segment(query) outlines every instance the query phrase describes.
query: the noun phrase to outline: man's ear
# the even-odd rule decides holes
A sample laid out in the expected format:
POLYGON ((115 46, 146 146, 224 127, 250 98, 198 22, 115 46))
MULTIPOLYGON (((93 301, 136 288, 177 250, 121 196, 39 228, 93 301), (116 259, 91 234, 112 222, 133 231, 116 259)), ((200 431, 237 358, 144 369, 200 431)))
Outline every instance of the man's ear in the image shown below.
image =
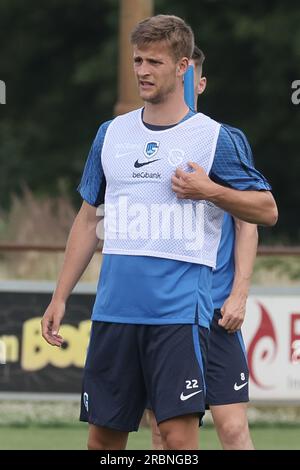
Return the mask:
POLYGON ((185 57, 183 57, 178 63, 176 67, 176 71, 177 75, 182 76, 183 78, 183 76, 187 70, 189 65, 189 62, 187 58, 185 57))
POLYGON ((202 94, 205 90, 206 89, 207 81, 206 77, 201 77, 201 78, 198 85, 197 90, 198 95, 202 94))

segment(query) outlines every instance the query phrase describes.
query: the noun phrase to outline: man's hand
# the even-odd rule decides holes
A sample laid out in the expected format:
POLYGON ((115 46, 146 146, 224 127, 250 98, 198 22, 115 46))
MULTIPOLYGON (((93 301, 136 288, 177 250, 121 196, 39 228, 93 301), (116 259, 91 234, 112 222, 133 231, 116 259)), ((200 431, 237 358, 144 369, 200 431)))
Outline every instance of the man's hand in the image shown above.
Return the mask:
POLYGON ((188 173, 177 167, 175 174, 172 178, 172 189, 176 194, 179 199, 205 200, 209 201, 237 218, 248 223, 272 226, 276 224, 278 217, 278 210, 274 199, 269 190, 241 190, 235 189, 218 184, 211 180, 202 168, 195 163, 189 161, 188 165, 195 171, 192 173, 188 173))
POLYGON ((176 194, 179 199, 207 200, 208 200, 214 195, 217 186, 208 176, 205 172, 202 167, 197 164, 193 162, 188 162, 189 167, 193 168, 195 171, 191 173, 186 172, 179 168, 176 169, 175 175, 172 176, 172 189, 176 194))
POLYGON ((64 341, 62 337, 58 333, 61 321, 64 315, 65 311, 65 303, 52 300, 43 316, 41 323, 42 331, 42 335, 45 340, 51 345, 60 347, 64 341))
POLYGON ((235 294, 231 294, 224 303, 221 309, 222 318, 218 322, 219 325, 226 329, 229 333, 233 333, 239 330, 241 327, 245 317, 247 296, 235 294))

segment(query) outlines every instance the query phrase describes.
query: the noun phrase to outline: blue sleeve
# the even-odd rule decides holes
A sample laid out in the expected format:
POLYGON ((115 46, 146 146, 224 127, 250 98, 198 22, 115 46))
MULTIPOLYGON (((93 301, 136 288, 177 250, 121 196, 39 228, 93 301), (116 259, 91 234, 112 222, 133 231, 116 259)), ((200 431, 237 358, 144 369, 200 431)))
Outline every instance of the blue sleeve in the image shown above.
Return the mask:
POLYGON ((83 199, 89 204, 96 207, 104 203, 104 201, 106 182, 101 161, 101 154, 105 136, 108 126, 113 121, 105 121, 100 127, 92 144, 85 166, 80 183, 77 189, 83 199))
POLYGON ((264 176, 254 167, 252 152, 246 137, 240 130, 225 125, 221 125, 220 131, 217 143, 214 161, 210 173, 211 179, 217 183, 239 190, 271 190, 271 186, 264 176))

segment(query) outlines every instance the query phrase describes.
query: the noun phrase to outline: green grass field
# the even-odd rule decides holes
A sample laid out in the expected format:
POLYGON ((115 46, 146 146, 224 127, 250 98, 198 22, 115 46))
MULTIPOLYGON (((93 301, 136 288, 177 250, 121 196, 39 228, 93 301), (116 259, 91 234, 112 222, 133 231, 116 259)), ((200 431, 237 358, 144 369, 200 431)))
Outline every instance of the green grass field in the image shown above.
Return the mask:
MULTIPOLYGON (((57 427, 51 426, 36 426, 22 427, 0 426, 0 450, 21 450, 25 449, 34 450, 64 450, 80 450, 86 448, 87 428, 86 424, 79 424, 75 426, 61 426, 57 427)), ((295 449, 300 450, 300 426, 293 426, 276 425, 268 426, 252 427, 251 432, 256 449, 277 449, 295 449)), ((142 427, 138 433, 131 433, 127 449, 132 450, 150 450, 150 430, 142 427)), ((200 449, 207 450, 221 449, 214 428, 208 425, 205 430, 201 430, 200 441, 200 449)))

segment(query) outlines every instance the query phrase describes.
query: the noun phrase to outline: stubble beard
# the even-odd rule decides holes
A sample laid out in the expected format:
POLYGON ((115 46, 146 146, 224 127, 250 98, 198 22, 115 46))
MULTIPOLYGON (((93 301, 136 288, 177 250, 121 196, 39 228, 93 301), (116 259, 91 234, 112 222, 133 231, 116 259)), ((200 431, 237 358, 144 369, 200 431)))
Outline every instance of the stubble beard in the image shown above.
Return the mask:
POLYGON ((173 85, 169 85, 168 88, 158 91, 155 95, 148 97, 142 98, 144 102, 150 103, 153 104, 161 104, 165 102, 168 98, 170 94, 174 92, 175 88, 175 84, 171 84, 173 85))

